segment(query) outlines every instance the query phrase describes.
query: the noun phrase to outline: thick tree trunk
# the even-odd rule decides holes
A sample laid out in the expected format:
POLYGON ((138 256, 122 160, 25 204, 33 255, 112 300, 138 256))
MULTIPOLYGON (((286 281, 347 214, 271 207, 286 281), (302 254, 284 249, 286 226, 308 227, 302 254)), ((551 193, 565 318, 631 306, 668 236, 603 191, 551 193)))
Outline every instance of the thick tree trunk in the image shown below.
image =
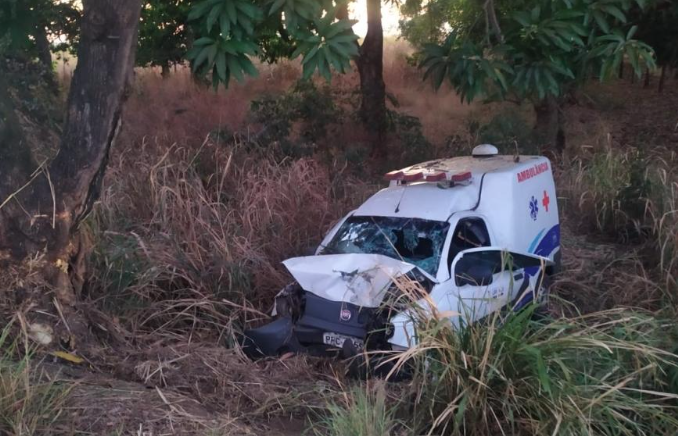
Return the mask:
POLYGON ((359 50, 359 56, 357 63, 360 79, 360 84, 362 100, 360 110, 360 115, 371 136, 372 148, 372 154, 376 156, 385 154, 384 145, 387 127, 386 102, 385 84, 383 77, 383 34, 381 10, 381 0, 367 0, 367 8, 368 30, 365 38, 359 50))
POLYGON ((74 273, 70 263, 79 256, 78 226, 91 209, 99 194, 110 150, 120 123, 122 102, 133 73, 134 59, 141 0, 83 0, 84 11, 77 57, 78 61, 72 80, 67 106, 66 119, 59 152, 49 165, 36 174, 24 163, 13 172, 11 162, 3 162, 8 155, 25 162, 26 156, 25 145, 11 140, 0 144, 0 204, 5 204, 0 210, 0 258, 9 255, 16 260, 45 251, 45 275, 55 284, 58 298, 64 304, 72 304, 76 297, 69 273, 74 273))
POLYGON ((552 96, 548 96, 536 105, 535 104, 536 122, 534 129, 535 138, 541 146, 553 149, 560 154, 565 150, 565 133, 563 127, 563 122, 558 100, 552 96))

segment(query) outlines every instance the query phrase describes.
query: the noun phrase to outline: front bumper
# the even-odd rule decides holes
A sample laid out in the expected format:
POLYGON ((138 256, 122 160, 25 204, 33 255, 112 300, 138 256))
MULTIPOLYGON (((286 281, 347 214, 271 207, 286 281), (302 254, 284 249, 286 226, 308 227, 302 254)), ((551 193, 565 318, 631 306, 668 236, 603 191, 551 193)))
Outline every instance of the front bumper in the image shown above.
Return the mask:
POLYGON ((243 349, 249 357, 277 356, 287 352, 304 352, 315 355, 327 355, 361 351, 361 344, 365 344, 368 338, 368 333, 375 330, 376 322, 379 318, 377 309, 360 307, 346 302, 336 302, 319 297, 312 293, 304 292, 303 305, 300 316, 295 320, 290 316, 282 316, 266 325, 245 331, 242 343, 243 349), (341 338, 341 344, 327 339, 341 338), (347 346, 342 345, 348 342, 347 346))

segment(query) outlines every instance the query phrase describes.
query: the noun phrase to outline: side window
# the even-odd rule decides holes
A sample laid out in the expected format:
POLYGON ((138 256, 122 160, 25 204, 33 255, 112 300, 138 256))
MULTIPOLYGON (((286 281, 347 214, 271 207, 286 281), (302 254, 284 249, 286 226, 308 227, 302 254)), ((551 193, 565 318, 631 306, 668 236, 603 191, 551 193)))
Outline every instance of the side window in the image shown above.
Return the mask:
POLYGON ((489 250, 487 251, 478 251, 464 254, 456 264, 454 273, 455 283, 459 286, 467 285, 478 286, 485 286, 491 284, 493 280, 493 275, 502 271, 503 265, 502 252, 497 250, 489 250))
POLYGON ((490 246, 490 239, 485 222, 480 218, 464 218, 457 223, 451 242, 448 257, 448 269, 450 269, 452 262, 458 253, 467 249, 490 246))

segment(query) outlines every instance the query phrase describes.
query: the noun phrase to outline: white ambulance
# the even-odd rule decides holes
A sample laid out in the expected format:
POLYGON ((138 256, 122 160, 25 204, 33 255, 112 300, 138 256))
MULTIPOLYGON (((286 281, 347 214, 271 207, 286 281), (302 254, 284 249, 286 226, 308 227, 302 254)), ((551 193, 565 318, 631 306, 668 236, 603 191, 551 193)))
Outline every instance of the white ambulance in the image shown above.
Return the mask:
POLYGON ((289 259, 283 262, 296 281, 281 291, 276 298, 273 322, 245 332, 243 347, 250 356, 273 355, 291 351, 303 351, 319 354, 341 350, 381 349, 404 350, 416 343, 416 334, 410 310, 404 304, 393 310, 399 289, 393 282, 404 275, 418 282, 428 295, 422 296, 419 307, 433 304, 440 313, 447 313, 456 326, 476 321, 498 310, 517 309, 534 300, 543 299, 547 291, 548 276, 558 271, 560 264, 560 231, 554 179, 550 162, 545 156, 499 156, 496 147, 487 144, 475 147, 471 156, 437 160, 419 164, 385 174, 390 184, 346 216, 328 233, 314 255, 289 259))

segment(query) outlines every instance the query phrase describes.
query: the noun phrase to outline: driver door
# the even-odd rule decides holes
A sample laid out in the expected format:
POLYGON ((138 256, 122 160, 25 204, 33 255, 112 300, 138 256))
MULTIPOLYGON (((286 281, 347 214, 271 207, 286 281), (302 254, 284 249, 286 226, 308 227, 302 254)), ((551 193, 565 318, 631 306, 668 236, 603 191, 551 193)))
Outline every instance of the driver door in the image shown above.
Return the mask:
POLYGON ((481 247, 462 251, 457 255, 452 263, 451 272, 459 293, 463 315, 472 322, 480 319, 505 307, 514 307, 517 303, 521 303, 529 296, 535 298, 534 273, 535 267, 540 266, 542 271, 548 260, 537 256, 519 253, 512 253, 497 247, 481 247))

